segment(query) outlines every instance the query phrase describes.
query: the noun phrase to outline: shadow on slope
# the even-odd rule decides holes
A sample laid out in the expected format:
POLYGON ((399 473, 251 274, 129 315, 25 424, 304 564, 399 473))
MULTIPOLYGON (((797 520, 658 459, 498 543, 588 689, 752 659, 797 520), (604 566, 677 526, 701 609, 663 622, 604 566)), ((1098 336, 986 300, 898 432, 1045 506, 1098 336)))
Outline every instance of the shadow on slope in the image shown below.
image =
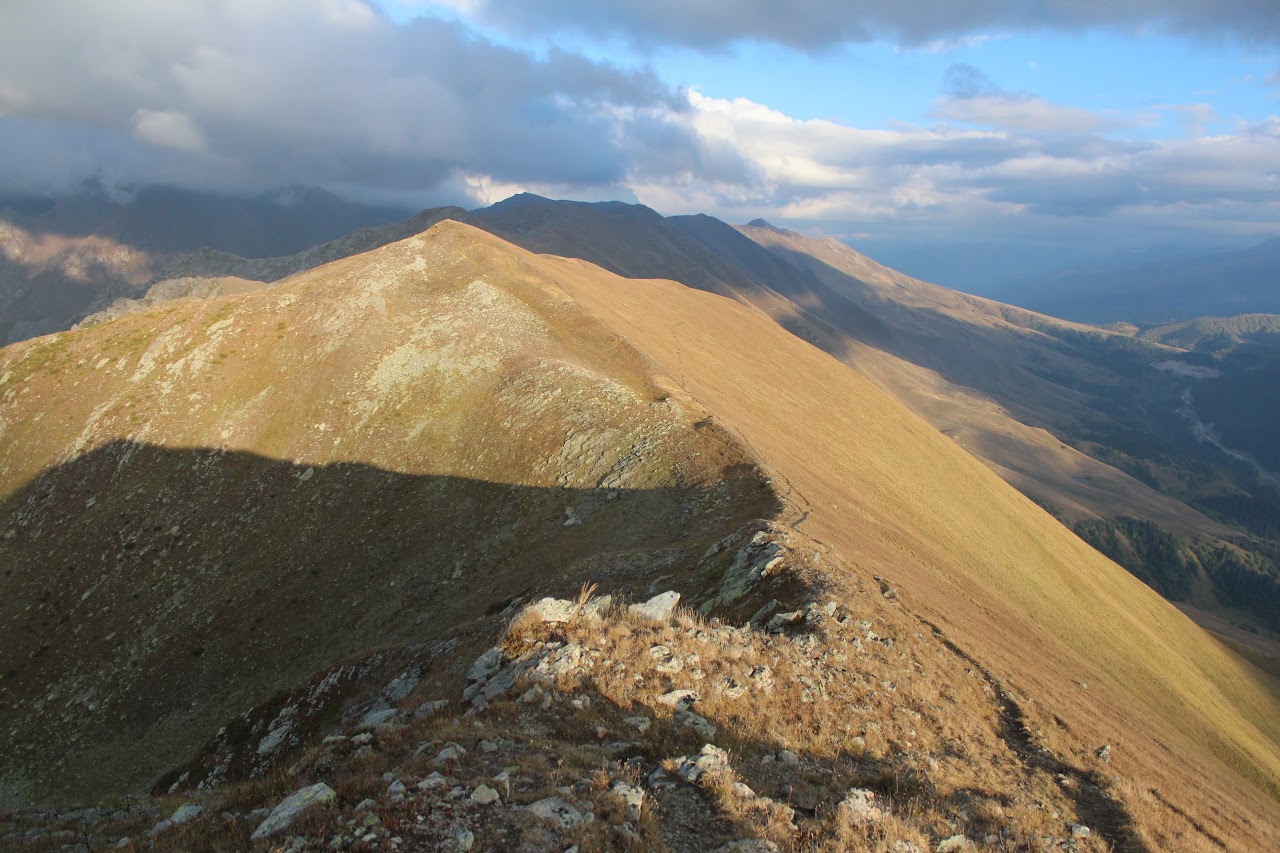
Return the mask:
POLYGON ((639 490, 538 488, 498 484, 448 476, 411 476, 354 462, 312 467, 222 449, 173 449, 119 440, 42 473, 0 506, 0 557, 6 594, 0 605, 0 749, 8 756, 0 791, 12 798, 51 800, 100 796, 138 788, 203 744, 222 721, 345 655, 369 648, 442 637, 523 593, 573 591, 588 579, 642 592, 660 574, 666 586, 689 590, 693 571, 708 546, 749 520, 776 512, 775 496, 756 468, 733 465, 710 487, 639 490))

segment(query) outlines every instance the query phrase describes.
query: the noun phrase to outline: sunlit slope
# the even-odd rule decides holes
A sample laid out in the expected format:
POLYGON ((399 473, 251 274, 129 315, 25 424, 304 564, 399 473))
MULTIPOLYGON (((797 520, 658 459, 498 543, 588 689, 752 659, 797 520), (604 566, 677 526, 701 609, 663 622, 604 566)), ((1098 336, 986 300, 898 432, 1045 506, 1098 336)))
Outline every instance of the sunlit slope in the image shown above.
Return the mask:
POLYGON ((1130 380, 1122 371, 1150 371, 1149 363, 1176 354, 1156 343, 1127 341, 1124 335, 1047 316, 920 281, 878 263, 835 239, 815 239, 757 222, 737 230, 829 289, 836 301, 847 300, 878 319, 889 332, 873 338, 848 329, 855 340, 844 360, 971 452, 1019 490, 1055 510, 1067 523, 1093 517, 1134 516, 1155 521, 1165 528, 1187 534, 1230 535, 1228 528, 1127 474, 1062 443, 1051 431, 1078 420, 1107 420, 1108 398, 1130 380))
POLYGON ((860 570, 881 574, 902 585, 909 605, 928 615, 1025 698, 1044 738, 1086 763, 1091 750, 1108 742, 1116 747, 1115 767, 1162 792, 1207 825, 1228 824, 1251 835, 1274 826, 1278 815, 1272 795, 1280 778, 1280 706, 1270 685, 1140 582, 1092 550, 945 437, 830 356, 799 341, 748 308, 665 282, 635 282, 603 289, 586 264, 546 259, 575 296, 645 352, 772 468, 776 479, 806 515, 800 526, 860 570))
POLYGON ((716 539, 774 508, 771 494, 733 440, 705 424, 706 412, 686 396, 657 385, 649 361, 582 309, 523 251, 466 226, 453 224, 307 272, 271 289, 219 299, 176 302, 90 328, 0 349, 0 708, 0 798, 61 799, 110 796, 146 787, 246 709, 349 655, 409 642, 431 643, 533 589, 570 594, 588 579, 643 592, 657 566, 698 559, 716 539))

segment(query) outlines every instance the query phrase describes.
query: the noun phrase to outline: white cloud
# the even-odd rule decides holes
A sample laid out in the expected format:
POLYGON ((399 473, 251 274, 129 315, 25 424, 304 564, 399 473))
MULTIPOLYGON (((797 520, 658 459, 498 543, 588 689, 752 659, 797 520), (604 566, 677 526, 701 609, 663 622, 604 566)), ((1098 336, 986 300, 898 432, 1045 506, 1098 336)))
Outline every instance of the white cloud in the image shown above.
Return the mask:
POLYGON ((137 137, 149 143, 195 154, 204 154, 208 152, 208 146, 203 133, 197 124, 186 114, 173 110, 152 110, 144 108, 137 110, 133 118, 133 130, 137 137))

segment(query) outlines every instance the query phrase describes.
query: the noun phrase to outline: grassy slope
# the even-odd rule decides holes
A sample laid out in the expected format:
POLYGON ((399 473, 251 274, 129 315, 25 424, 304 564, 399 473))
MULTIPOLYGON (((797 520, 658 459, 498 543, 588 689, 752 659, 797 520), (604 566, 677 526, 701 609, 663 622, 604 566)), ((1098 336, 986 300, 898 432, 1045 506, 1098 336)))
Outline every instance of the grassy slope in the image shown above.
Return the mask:
POLYGON ((96 796, 143 784, 191 753, 233 715, 339 658, 379 645, 436 639, 528 588, 567 593, 587 579, 648 583, 649 561, 696 555, 749 518, 769 511, 767 489, 736 502, 727 468, 748 468, 744 455, 715 430, 694 428, 706 412, 654 385, 647 361, 575 304, 518 249, 453 225, 303 274, 276 288, 222 299, 173 303, 91 328, 0 349, 0 651, 0 788, 34 774, 33 796, 96 796), (576 508, 582 523, 566 526, 566 512, 576 508))
POLYGON ((922 421, 826 354, 800 343, 747 308, 660 281, 601 288, 594 272, 573 261, 547 261, 561 268, 572 293, 635 343, 764 459, 808 514, 801 527, 861 570, 886 574, 903 585, 910 605, 928 613, 1020 693, 1031 696, 1046 739, 1058 738, 1083 761, 1083 750, 1106 742, 1117 745, 1117 763, 1227 837, 1258 839, 1273 831, 1279 813, 1271 794, 1280 782, 1280 708, 1275 685, 1231 654, 1146 586, 1106 560, 922 421), (1066 732, 1050 732, 1056 714, 1066 732))

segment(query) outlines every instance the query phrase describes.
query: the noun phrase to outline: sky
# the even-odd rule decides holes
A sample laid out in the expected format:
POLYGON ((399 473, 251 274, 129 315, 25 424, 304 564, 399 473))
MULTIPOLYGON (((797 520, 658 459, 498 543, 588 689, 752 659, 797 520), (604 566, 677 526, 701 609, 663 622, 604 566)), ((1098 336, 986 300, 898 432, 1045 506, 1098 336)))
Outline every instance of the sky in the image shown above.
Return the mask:
POLYGON ((447 203, 478 207, 524 190, 558 198, 638 201, 668 215, 703 211, 735 223, 759 217, 809 234, 835 236, 911 274, 967 287, 1109 258, 1253 243, 1280 233, 1280 3, 1270 0, 821 0, 343 0, 4 0, 0 13, 0 192, 55 192, 94 178, 122 191, 154 182, 235 193, 310 184, 353 198, 417 208, 447 203))

